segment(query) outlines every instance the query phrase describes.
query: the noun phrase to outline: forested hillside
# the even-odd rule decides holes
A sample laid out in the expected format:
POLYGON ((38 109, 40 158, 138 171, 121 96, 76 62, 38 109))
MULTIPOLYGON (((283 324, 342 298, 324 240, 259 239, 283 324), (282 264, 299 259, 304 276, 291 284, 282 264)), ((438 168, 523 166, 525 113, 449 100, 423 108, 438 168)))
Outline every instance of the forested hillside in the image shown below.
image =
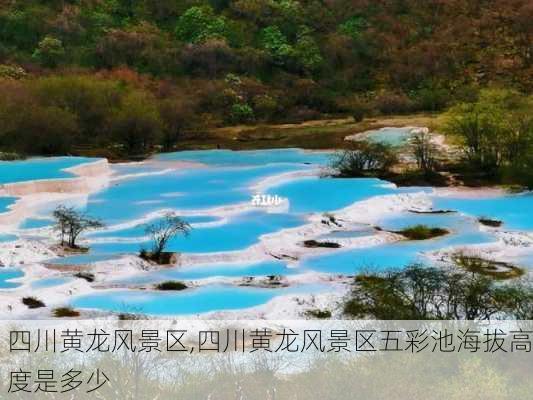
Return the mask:
POLYGON ((533 88, 533 0, 523 0, 123 0, 0 0, 0 146, 13 151, 44 154, 68 153, 83 145, 131 154, 142 154, 157 144, 170 149, 184 135, 199 134, 208 127, 245 123, 302 121, 329 115, 351 115, 357 118, 373 114, 391 114, 441 110, 455 103, 475 99, 481 87, 498 86, 529 94, 533 88))

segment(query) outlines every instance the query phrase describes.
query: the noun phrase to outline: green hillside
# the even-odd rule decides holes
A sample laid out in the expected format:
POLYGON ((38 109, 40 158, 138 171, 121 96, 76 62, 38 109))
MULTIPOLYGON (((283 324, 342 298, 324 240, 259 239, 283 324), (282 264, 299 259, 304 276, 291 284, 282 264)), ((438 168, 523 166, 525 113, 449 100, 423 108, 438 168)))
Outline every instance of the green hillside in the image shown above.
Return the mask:
POLYGON ((144 154, 157 145, 170 149, 184 137, 199 137, 213 127, 244 124, 297 122, 328 117, 353 116, 356 120, 373 115, 440 111, 456 103, 475 101, 481 88, 497 86, 529 94, 533 87, 533 2, 526 0, 300 0, 212 0, 208 1, 152 0, 74 0, 70 1, 0 0, 0 131, 0 146, 7 150, 31 154, 60 154, 92 149, 111 154, 144 154))

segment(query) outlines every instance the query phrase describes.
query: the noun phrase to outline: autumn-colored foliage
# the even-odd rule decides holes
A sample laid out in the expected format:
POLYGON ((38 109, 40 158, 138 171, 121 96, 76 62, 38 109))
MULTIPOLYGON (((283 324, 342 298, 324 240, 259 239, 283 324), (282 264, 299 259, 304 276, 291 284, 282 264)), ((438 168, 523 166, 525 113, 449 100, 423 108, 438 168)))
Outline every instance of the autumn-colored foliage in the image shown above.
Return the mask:
POLYGON ((389 114, 442 110, 476 96, 480 88, 500 85, 529 95, 533 79, 533 0, 292 0, 237 0, 49 1, 0 1, 0 91, 11 94, 0 99, 0 146, 27 153, 66 154, 81 145, 101 146, 118 153, 144 153, 159 144, 169 149, 189 132, 200 133, 205 126, 268 121, 289 122, 335 114, 349 115, 358 119, 378 113, 389 114))

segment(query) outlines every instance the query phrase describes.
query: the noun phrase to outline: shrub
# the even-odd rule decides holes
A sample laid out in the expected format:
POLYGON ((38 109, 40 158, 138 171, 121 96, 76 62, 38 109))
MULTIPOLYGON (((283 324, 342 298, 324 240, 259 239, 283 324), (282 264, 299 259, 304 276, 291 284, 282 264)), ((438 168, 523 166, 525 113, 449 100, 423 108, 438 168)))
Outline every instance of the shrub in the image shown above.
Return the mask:
POLYGON ((259 95, 254 97, 253 101, 254 105, 254 109, 255 109, 258 116, 266 119, 270 119, 279 109, 279 105, 276 99, 270 96, 266 95, 259 95))
POLYGON ((330 166, 338 171, 339 176, 344 177, 357 177, 365 175, 366 172, 378 171, 382 172, 387 171, 397 162, 396 157, 390 146, 379 143, 372 143, 360 141, 353 144, 351 149, 344 150, 334 155, 333 159, 330 166))
POLYGON ((17 153, 9 152, 4 152, 0 153, 0 161, 8 161, 23 160, 25 157, 17 153))
POLYGON ((402 235, 411 240, 425 240, 434 238, 448 234, 449 232, 448 230, 440 228, 431 228, 425 225, 417 225, 412 227, 411 227, 395 232, 402 235))
POLYGON ((31 309, 41 308, 45 307, 45 303, 40 300, 34 297, 25 297, 22 299, 22 303, 31 309))
POLYGON ((51 36, 46 36, 43 40, 39 42, 38 47, 34 52, 32 56, 35 59, 40 62, 43 66, 52 68, 57 66, 63 59, 65 55, 65 52, 62 41, 58 39, 51 36))
POLYGON ((444 109, 450 100, 450 95, 449 91, 443 88, 431 86, 429 87, 425 87, 417 91, 415 95, 416 108, 423 111, 438 111, 444 109))
POLYGON ((360 275, 355 278, 354 288, 345 303, 344 310, 347 315, 357 318, 372 318, 390 320, 419 320, 423 319, 456 320, 488 320, 496 318, 530 319, 533 315, 533 290, 530 284, 526 285, 521 282, 503 285, 487 276, 476 273, 462 271, 454 268, 447 269, 417 265, 412 265, 401 271, 389 271, 385 273, 360 275))
POLYGON ((155 287, 157 290, 166 291, 179 291, 184 290, 188 288, 184 283, 177 281, 167 281, 156 285, 155 287))
POLYGON ((415 105, 413 101, 403 93, 383 93, 374 99, 375 108, 383 114, 403 114, 411 112, 415 109, 415 105))
POLYGON ((484 217, 479 217, 477 221, 483 225, 491 227, 498 227, 502 226, 503 222, 499 220, 495 220, 490 218, 484 217))
POLYGON ((324 310, 316 309, 314 310, 308 310, 305 314, 311 317, 318 319, 327 319, 331 318, 332 314, 331 311, 327 310, 324 310))
POLYGON ((10 79, 19 80, 27 77, 27 75, 26 71, 22 68, 18 66, 14 66, 2 64, 0 64, 0 78, 6 78, 10 79))
POLYGON ((53 315, 57 318, 66 318, 79 317, 80 315, 81 314, 77 311, 69 307, 61 307, 53 310, 53 315))
POLYGON ((232 123, 243 123, 250 122, 254 120, 254 112, 252 108, 247 104, 236 103, 231 108, 230 115, 230 119, 232 123))
POLYGON ((358 96, 347 96, 349 97, 342 98, 337 101, 337 106, 339 111, 351 114, 355 122, 361 122, 364 118, 373 114, 372 105, 366 100, 358 96))

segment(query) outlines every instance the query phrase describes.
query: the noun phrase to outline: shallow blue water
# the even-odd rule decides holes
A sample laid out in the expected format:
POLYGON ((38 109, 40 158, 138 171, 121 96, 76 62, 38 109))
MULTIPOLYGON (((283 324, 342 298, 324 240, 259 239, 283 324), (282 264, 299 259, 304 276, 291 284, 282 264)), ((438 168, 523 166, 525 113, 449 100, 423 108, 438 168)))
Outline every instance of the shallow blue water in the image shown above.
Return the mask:
POLYGON ((460 245, 488 243, 495 240, 491 235, 474 229, 469 229, 464 232, 450 234, 443 237, 430 240, 416 241, 405 241, 346 251, 341 250, 325 255, 307 258, 301 264, 302 270, 312 270, 327 273, 352 275, 360 272, 369 271, 375 272, 390 269, 402 268, 414 263, 429 263, 428 259, 424 257, 422 253, 452 246, 460 245))
POLYGON ((436 227, 445 228, 457 231, 478 230, 477 222, 473 219, 469 219, 458 213, 436 214, 421 214, 405 212, 394 216, 383 218, 378 221, 377 225, 386 230, 396 231, 417 225, 425 225, 429 227, 436 227))
POLYGON ((50 226, 54 224, 54 222, 52 219, 38 218, 28 218, 21 223, 19 227, 21 229, 33 229, 46 227, 50 226))
POLYGON ((34 289, 40 289, 58 286, 65 284, 73 280, 73 278, 67 277, 53 277, 49 278, 45 278, 35 281, 30 285, 34 289))
POLYGON ((132 312, 150 315, 177 315, 196 314, 214 311, 242 309, 258 306, 266 303, 277 296, 298 293, 315 293, 325 290, 325 285, 304 285, 290 288, 274 289, 269 289, 242 287, 235 287, 219 285, 212 285, 176 292, 136 291, 116 291, 79 297, 72 301, 71 305, 76 308, 96 309, 115 312, 132 312))
POLYGON ((11 289, 20 286, 20 284, 12 282, 9 282, 9 280, 20 278, 24 276, 24 274, 21 270, 17 269, 9 268, 0 269, 0 289, 11 289))
POLYGON ((451 209, 476 217, 486 217, 503 221, 505 225, 502 228, 521 230, 533 230, 533 214, 532 210, 533 202, 533 193, 530 192, 525 194, 511 195, 499 197, 483 199, 467 199, 449 198, 445 197, 441 198, 435 198, 434 201, 436 208, 451 209))
POLYGON ((58 265, 77 265, 86 264, 109 260, 116 258, 116 254, 102 253, 97 253, 92 251, 87 254, 82 254, 58 258, 47 260, 47 263, 58 265))
MULTIPOLYGON (((181 235, 176 237, 168 243, 168 251, 189 252, 219 252, 243 249, 256 243, 261 235, 278 231, 282 229, 302 225, 304 221, 301 216, 288 214, 272 214, 260 212, 251 212, 253 213, 240 214, 230 219, 226 224, 193 229, 188 236, 181 235)), ((94 253, 105 253, 110 254, 117 253, 138 252, 141 247, 149 249, 149 241, 140 240, 133 243, 116 242, 108 243, 92 243, 91 248, 94 253)), ((138 235, 144 235, 143 227, 136 227, 122 231, 109 232, 110 241, 114 238, 134 237, 138 235)))
POLYGON ((287 268, 283 262, 276 261, 251 264, 224 264, 202 265, 191 267, 176 268, 143 274, 126 280, 121 280, 120 283, 133 284, 145 284, 159 282, 169 280, 195 280, 213 277, 257 277, 275 275, 285 276, 300 272, 297 269, 287 268))
POLYGON ((74 175, 62 170, 68 168, 89 162, 95 161, 98 159, 79 157, 56 157, 52 158, 36 158, 18 161, 0 161, 0 184, 20 182, 32 180, 55 179, 72 177, 74 175))
POLYGON ((226 165, 233 166, 258 165, 287 163, 304 164, 327 164, 332 153, 330 152, 316 152, 306 151, 299 149, 272 149, 268 150, 238 151, 225 150, 195 151, 186 151, 171 153, 166 153, 155 156, 153 159, 163 161, 190 161, 197 162, 209 165, 226 165))
POLYGON ((290 203, 290 211, 295 213, 322 212, 330 211, 346 207, 357 201, 365 200, 373 196, 389 194, 397 192, 397 190, 388 186, 385 181, 372 178, 351 179, 341 178, 329 178, 307 177, 298 180, 271 187, 268 192, 270 195, 277 195, 288 199, 290 203))
MULTIPOLYGON (((102 230, 88 233, 87 236, 91 238, 113 237, 114 238, 129 238, 142 237, 146 235, 145 229, 149 224, 157 223, 162 220, 158 218, 154 220, 128 228, 119 230, 111 230, 113 231, 102 230)), ((221 219, 213 216, 182 216, 181 219, 186 222, 192 225, 200 223, 208 223, 218 221, 221 219)))
POLYGON ((16 202, 17 198, 13 197, 0 197, 0 213, 2 213, 8 211, 10 206, 16 202))
POLYGON ((17 240, 17 236, 12 234, 0 234, 0 242, 8 242, 12 241, 17 240))
POLYGON ((326 239, 337 239, 354 238, 367 236, 372 235, 376 232, 370 228, 358 230, 342 231, 336 231, 326 234, 320 236, 317 238, 323 240, 326 239))
POLYGON ((237 168, 233 167, 207 168, 175 171, 162 175, 145 176, 121 181, 109 188, 90 197, 87 211, 92 215, 102 219, 109 224, 114 224, 135 218, 142 217, 148 213, 162 209, 204 209, 244 202, 250 202, 252 194, 249 187, 255 182, 269 176, 300 169, 307 166, 297 166, 289 164, 274 164, 270 165, 237 168), (126 198, 128 202, 128 207, 123 206, 126 198))
POLYGON ((396 147, 406 145, 409 141, 412 136, 411 132, 413 128, 383 128, 378 130, 372 131, 368 133, 368 140, 375 143, 379 143, 396 147))

